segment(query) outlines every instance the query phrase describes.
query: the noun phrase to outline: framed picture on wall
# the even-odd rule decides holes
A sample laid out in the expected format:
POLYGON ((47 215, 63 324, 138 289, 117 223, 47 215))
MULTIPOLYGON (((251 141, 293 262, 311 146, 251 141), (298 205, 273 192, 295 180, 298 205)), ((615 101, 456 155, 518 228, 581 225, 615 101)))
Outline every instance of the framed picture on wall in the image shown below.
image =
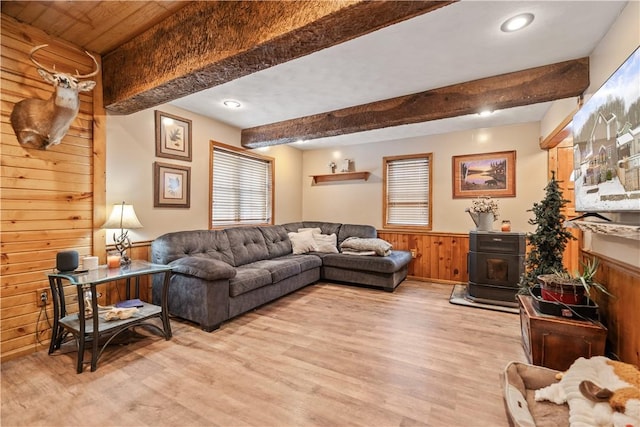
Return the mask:
POLYGON ((181 166, 154 162, 154 207, 163 207, 186 208, 190 208, 190 167, 181 166))
POLYGON ((516 151, 499 152, 456 156, 452 156, 453 198, 472 198, 484 196, 499 197, 516 197, 515 181, 516 151))
POLYGON ((161 157, 188 161, 192 161, 192 121, 187 119, 156 110, 155 115, 156 153, 156 157, 161 157))

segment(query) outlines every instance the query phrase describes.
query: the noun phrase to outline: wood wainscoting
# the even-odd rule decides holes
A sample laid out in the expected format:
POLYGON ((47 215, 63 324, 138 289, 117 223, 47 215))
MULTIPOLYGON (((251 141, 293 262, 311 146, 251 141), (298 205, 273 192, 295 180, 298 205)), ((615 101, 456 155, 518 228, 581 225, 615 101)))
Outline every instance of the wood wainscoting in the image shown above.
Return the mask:
POLYGON ((598 293, 594 298, 600 307, 601 320, 608 330, 607 340, 610 347, 608 350, 613 353, 622 361, 640 366, 640 267, 632 266, 601 255, 582 251, 583 260, 597 258, 600 266, 596 275, 596 280, 605 285, 614 298, 598 293))
POLYGON ((443 283, 466 283, 468 279, 467 257, 469 250, 469 234, 438 232, 410 233, 378 230, 378 237, 391 243, 394 249, 412 251, 415 255, 409 266, 409 276, 415 279, 443 283))

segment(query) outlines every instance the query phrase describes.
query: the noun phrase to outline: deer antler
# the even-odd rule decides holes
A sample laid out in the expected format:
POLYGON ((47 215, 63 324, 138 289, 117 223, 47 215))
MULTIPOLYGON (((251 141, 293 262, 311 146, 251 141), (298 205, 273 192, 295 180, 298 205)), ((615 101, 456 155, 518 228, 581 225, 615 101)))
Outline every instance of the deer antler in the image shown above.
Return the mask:
MULTIPOLYGON (((33 54, 38 50, 48 46, 48 44, 42 44, 44 45, 39 45, 31 49, 30 54, 30 59, 37 67, 42 69, 52 74, 56 74, 55 68, 55 64, 52 70, 44 66, 34 59, 33 54)), ((93 61, 97 68, 92 72, 88 74, 84 75, 80 75, 77 70, 74 77, 80 79, 85 79, 94 76, 98 74, 100 70, 99 65, 97 61, 94 56, 87 51, 85 52, 93 61)))
POLYGON ((44 66, 38 62, 34 59, 33 55, 36 51, 40 49, 48 46, 48 44, 42 44, 44 45, 39 45, 31 49, 29 56, 30 56, 30 59, 37 67, 42 69, 46 71, 51 74, 55 74, 57 72, 53 69, 50 69, 44 66))
POLYGON ((96 67, 95 71, 85 75, 80 75, 76 69, 76 74, 77 75, 73 76, 79 79, 85 79, 97 75, 100 70, 99 65, 94 56, 92 55, 87 51, 84 52, 92 59, 96 66, 96 67))

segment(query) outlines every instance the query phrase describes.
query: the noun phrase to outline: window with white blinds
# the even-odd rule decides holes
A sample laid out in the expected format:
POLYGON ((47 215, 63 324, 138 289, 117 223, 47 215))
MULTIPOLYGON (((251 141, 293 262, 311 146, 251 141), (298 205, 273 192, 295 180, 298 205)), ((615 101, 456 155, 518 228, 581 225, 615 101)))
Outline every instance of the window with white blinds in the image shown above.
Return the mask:
POLYGON ((273 159, 222 144, 212 142, 211 155, 211 224, 212 228, 234 225, 263 224, 271 224, 273 216, 273 159))
POLYGON ((397 227, 405 227, 431 229, 431 181, 432 172, 431 167, 432 153, 405 156, 386 157, 383 159, 384 227, 390 228, 397 227))

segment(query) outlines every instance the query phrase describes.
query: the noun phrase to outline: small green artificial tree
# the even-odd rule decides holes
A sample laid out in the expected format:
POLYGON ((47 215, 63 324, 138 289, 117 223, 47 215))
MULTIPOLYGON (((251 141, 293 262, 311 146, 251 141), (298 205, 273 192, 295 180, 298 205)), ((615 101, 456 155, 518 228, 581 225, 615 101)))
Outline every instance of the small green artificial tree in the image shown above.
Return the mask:
POLYGON ((535 284, 538 275, 567 272, 563 265, 563 255, 566 245, 569 240, 575 239, 571 233, 563 227, 566 218, 560 211, 569 201, 564 198, 553 173, 552 178, 545 188, 546 194, 544 199, 533 204, 533 208, 527 211, 534 213, 535 218, 527 220, 529 224, 537 226, 535 232, 527 235, 527 240, 531 248, 525 260, 526 272, 520 277, 520 286, 526 290, 535 284))

